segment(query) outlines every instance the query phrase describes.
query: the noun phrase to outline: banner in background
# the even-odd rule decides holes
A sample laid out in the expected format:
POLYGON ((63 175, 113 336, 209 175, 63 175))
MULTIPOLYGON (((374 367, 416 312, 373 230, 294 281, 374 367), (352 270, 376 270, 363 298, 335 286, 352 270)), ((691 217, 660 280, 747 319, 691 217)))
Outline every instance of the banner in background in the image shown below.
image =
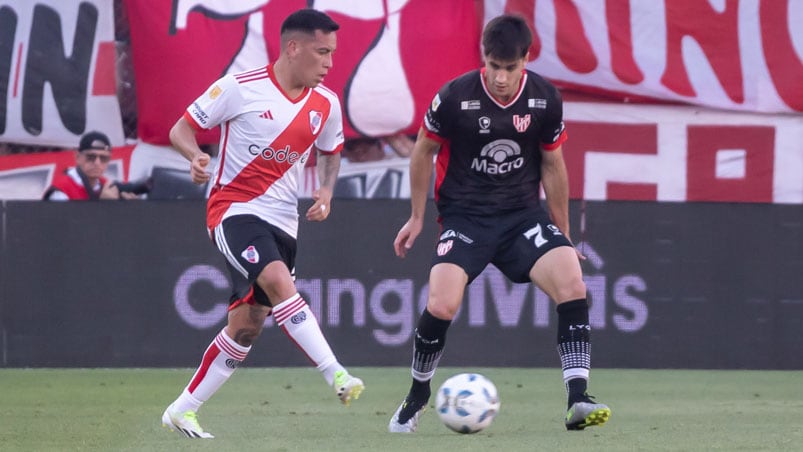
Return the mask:
POLYGON ((114 15, 112 0, 87 0, 79 2, 52 0, 0 2, 0 141, 59 147, 76 146, 82 134, 91 130, 102 130, 116 146, 124 144, 120 107, 116 96, 114 15))
MULTIPOLYGON (((761 204, 728 204, 589 201, 582 210, 580 203, 570 205, 576 247, 585 254, 584 279, 588 289, 595 367, 803 369, 803 285, 803 258, 792 250, 802 250, 800 229, 803 213, 798 206, 761 204), (770 237, 757 247, 755 237, 770 237)), ((5 220, 0 261, 0 367, 195 367, 206 346, 226 323, 226 309, 231 289, 223 258, 205 234, 203 202, 52 203, 7 202, 0 205, 5 220), (31 259, 56 254, 70 259, 31 259)), ((428 269, 438 233, 432 204, 415 246, 403 261, 393 254, 392 239, 409 214, 409 202, 399 200, 367 201, 339 200, 325 223, 300 222, 296 283, 341 361, 350 365, 409 366, 415 323, 426 302, 428 269)), ((450 332, 442 365, 467 366, 559 367, 555 346, 556 316, 554 303, 530 284, 512 284, 497 270, 490 266, 470 285, 450 332)), ((251 366, 307 366, 306 358, 270 319, 245 365, 251 366)))
MULTIPOLYGON (((684 106, 567 102, 563 105, 568 138, 563 147, 570 183, 571 199, 695 202, 803 203, 803 115, 763 114, 718 111, 684 106)), ((358 163, 343 161, 334 195, 341 198, 409 198, 409 159, 394 157, 372 162, 358 163)), ((39 174, 43 163, 61 158, 61 153, 42 153, 37 155, 0 156, 0 199, 39 199, 41 187, 49 184, 50 172, 39 178, 35 188, 17 183, 20 174, 39 174)), ((140 179, 150 175, 146 168, 164 165, 186 171, 188 162, 171 148, 142 143, 124 155, 115 147, 115 153, 130 159, 128 179, 140 179)), ((301 196, 309 197, 317 184, 315 170, 305 173, 301 196)))
POLYGON ((582 1, 539 0, 485 0, 484 21, 506 12, 518 13, 530 19, 535 39, 530 51, 529 68, 565 87, 572 87, 588 93, 618 98, 626 101, 646 97, 654 100, 675 101, 722 109, 770 113, 803 112, 803 28, 798 25, 803 15, 803 2, 790 0, 742 0, 738 1, 660 0, 643 1, 629 0, 582 1))
MULTIPOLYGON (((359 134, 377 136, 401 133, 415 134, 433 96, 445 81, 480 65, 478 49, 481 23, 476 11, 477 3, 472 0, 455 0, 341 1, 313 1, 314 8, 327 12, 340 26, 333 67, 323 83, 339 94, 344 111, 344 124, 347 137, 359 134)), ((235 2, 223 2, 211 0, 174 0, 170 2, 155 2, 147 0, 130 0, 125 3, 130 24, 139 116, 138 133, 140 139, 151 144, 167 144, 169 130, 189 104, 201 94, 217 79, 226 74, 248 70, 274 61, 279 55, 279 29, 286 16, 310 3, 304 0, 255 0, 235 2)), ((202 142, 216 144, 219 131, 199 135, 202 142)))

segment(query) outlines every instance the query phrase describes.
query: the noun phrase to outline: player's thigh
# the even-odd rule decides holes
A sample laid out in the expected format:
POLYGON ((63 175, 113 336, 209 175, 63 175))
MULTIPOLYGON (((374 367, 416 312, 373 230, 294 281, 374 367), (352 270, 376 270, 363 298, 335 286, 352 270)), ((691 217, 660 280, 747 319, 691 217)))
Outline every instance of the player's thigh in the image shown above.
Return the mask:
POLYGON ((578 257, 573 247, 558 247, 549 251, 534 264, 530 272, 531 280, 557 303, 584 298, 586 298, 586 287, 582 277, 582 272, 578 257))
POLYGON ((432 260, 432 268, 440 264, 453 264, 463 270, 467 277, 466 285, 471 283, 484 269, 491 260, 496 248, 495 232, 480 220, 465 217, 449 216, 441 219, 441 232, 432 260))
POLYGON ((565 248, 573 252, 573 248, 570 242, 560 230, 554 225, 546 212, 542 210, 520 212, 500 219, 500 225, 505 231, 500 238, 501 244, 498 251, 491 261, 512 281, 518 283, 533 281, 531 273, 535 265, 554 249, 565 248))
POLYGON ((257 217, 249 215, 238 215, 226 219, 214 231, 215 244, 226 258, 238 296, 245 296, 246 287, 253 286, 255 300, 260 304, 268 306, 282 301, 288 286, 294 286, 293 272, 295 264, 296 244, 295 239, 284 232, 257 217))
POLYGON ((444 320, 450 320, 454 318, 461 304, 465 288, 468 282, 468 276, 463 268, 451 263, 440 263, 433 266, 430 272, 429 283, 429 296, 427 306, 428 311, 437 318, 444 320))
POLYGON ((434 254, 430 273, 428 310, 436 317, 443 319, 452 319, 460 306, 466 285, 475 279, 486 267, 495 251, 496 242, 493 231, 488 224, 483 224, 481 220, 463 217, 450 216, 441 219, 442 230, 434 254))

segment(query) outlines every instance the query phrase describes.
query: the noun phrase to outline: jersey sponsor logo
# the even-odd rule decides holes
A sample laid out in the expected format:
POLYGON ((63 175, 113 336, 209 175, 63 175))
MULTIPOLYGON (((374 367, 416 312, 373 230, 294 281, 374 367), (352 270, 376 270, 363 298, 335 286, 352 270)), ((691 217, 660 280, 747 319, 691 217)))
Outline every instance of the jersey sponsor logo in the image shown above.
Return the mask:
POLYGON ((439 256, 443 256, 447 254, 452 248, 453 244, 453 240, 447 240, 449 241, 439 243, 437 246, 437 255, 439 256))
POLYGON ((285 148, 276 150, 269 146, 265 148, 260 148, 259 145, 251 144, 248 148, 250 154, 255 156, 259 155, 266 160, 274 160, 280 163, 288 162, 292 165, 301 159, 302 155, 294 151, 293 152, 288 144, 285 148))
POLYGON ((309 112, 310 127, 312 135, 316 135, 320 129, 322 124, 322 119, 323 115, 322 112, 312 110, 314 111, 309 112))
POLYGON ((450 229, 442 233, 439 238, 439 241, 441 241, 452 238, 458 238, 462 241, 468 244, 472 244, 474 241, 464 234, 450 229))
POLYGON ((531 123, 531 114, 527 114, 523 116, 513 115, 513 123, 517 131, 521 133, 525 132, 531 123))
POLYGON ((193 117, 200 125, 205 126, 208 124, 209 116, 205 113, 201 107, 197 102, 193 102, 193 103, 188 110, 193 117))
POLYGON ((564 129, 564 124, 562 120, 558 128, 554 130, 554 135, 552 141, 553 143, 557 141, 564 129))
POLYGON ((514 140, 502 139, 489 143, 482 148, 479 157, 475 157, 471 164, 471 168, 478 172, 490 175, 503 175, 520 168, 524 165, 524 159, 521 155, 521 150, 519 146, 514 140))
POLYGON ((440 125, 438 121, 433 117, 431 110, 428 110, 425 115, 424 121, 427 129, 438 134, 440 130, 440 125))
POLYGON ((546 109, 547 105, 547 100, 538 98, 538 99, 533 98, 529 98, 528 101, 528 108, 545 109, 546 109))
POLYGON ((241 257, 250 263, 254 264, 258 262, 260 257, 258 252, 253 245, 250 245, 241 253, 241 257))
POLYGON ((486 116, 481 116, 478 121, 480 128, 479 133, 484 134, 490 133, 489 129, 491 124, 491 120, 490 118, 486 116))
POLYGON ((448 238, 452 238, 457 236, 457 233, 453 230, 450 229, 442 233, 440 237, 439 238, 439 242, 448 238))
POLYGON ((213 100, 214 100, 222 93, 222 89, 217 85, 215 85, 210 89, 209 93, 209 97, 213 100))
POLYGON ((552 234, 557 236, 562 235, 563 235, 559 229, 558 227, 553 224, 548 224, 547 227, 552 233, 552 234))
POLYGON ((439 107, 441 103, 441 98, 440 100, 439 94, 436 94, 431 104, 430 108, 432 112, 436 112, 439 107))
POLYGON ((481 108, 481 104, 479 100, 469 100, 467 101, 461 101, 460 106, 461 104, 461 110, 478 110, 481 108))

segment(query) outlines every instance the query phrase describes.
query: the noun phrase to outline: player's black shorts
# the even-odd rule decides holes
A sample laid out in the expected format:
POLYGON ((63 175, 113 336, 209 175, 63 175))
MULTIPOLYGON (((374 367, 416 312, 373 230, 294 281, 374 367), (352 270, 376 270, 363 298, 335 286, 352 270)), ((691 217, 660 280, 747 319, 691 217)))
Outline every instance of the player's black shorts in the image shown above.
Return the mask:
POLYGON ((494 265, 513 282, 522 283, 530 281, 529 272, 536 261, 548 251, 559 246, 571 246, 570 242, 551 221, 547 212, 540 208, 518 211, 493 217, 462 216, 450 215, 441 218, 441 234, 435 250, 432 265, 440 263, 453 263, 464 269, 468 276, 469 283, 475 279, 489 263, 494 265))
POLYGON ((233 293, 230 304, 246 296, 253 286, 255 300, 260 304, 267 306, 272 306, 266 295, 255 283, 258 276, 267 264, 273 261, 281 261, 285 263, 290 271, 291 275, 295 278, 296 239, 280 229, 253 215, 236 215, 226 219, 214 231, 214 241, 216 245, 226 258, 233 286, 233 293))

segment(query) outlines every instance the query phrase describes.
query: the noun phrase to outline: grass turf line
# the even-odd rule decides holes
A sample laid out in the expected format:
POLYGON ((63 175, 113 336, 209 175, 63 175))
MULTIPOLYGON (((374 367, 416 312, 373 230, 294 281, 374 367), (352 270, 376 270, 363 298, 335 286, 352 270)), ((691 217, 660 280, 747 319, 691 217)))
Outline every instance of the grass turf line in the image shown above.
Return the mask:
POLYGON ((803 397, 803 371, 711 371, 593 369, 590 392, 611 406, 613 414, 608 424, 581 432, 565 432, 562 419, 567 407, 559 369, 483 368, 439 368, 433 383, 433 404, 436 387, 452 374, 467 371, 483 373, 497 385, 502 405, 493 426, 475 435, 457 435, 441 425, 432 407, 423 415, 418 433, 411 435, 387 434, 387 422, 406 393, 410 380, 408 368, 388 368, 352 368, 352 372, 365 380, 367 388, 359 400, 344 408, 318 373, 311 368, 241 368, 198 413, 202 426, 217 436, 214 440, 188 440, 161 427, 160 418, 165 406, 177 396, 192 374, 192 369, 0 369, 0 448, 4 451, 219 451, 268 450, 274 451, 403 450, 517 451, 522 450, 684 450, 803 450, 803 397))

